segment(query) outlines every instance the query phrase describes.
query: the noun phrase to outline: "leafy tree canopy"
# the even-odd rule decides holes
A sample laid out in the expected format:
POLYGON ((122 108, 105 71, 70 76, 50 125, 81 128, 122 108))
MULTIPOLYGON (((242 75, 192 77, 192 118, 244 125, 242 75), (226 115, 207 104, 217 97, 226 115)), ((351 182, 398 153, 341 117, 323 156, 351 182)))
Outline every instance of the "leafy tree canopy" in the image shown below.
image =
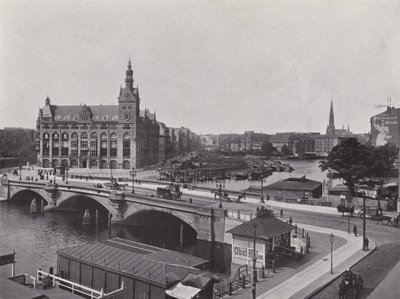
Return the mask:
POLYGON ((343 178, 346 186, 353 192, 355 183, 356 183, 361 179, 367 177, 383 177, 386 171, 392 167, 397 152, 395 147, 389 144, 381 147, 368 147, 360 143, 355 138, 345 140, 337 146, 333 147, 326 160, 320 162, 320 167, 322 171, 329 170, 331 178, 343 178))
POLYGON ((276 153, 277 152, 275 147, 273 147, 273 145, 269 142, 267 141, 262 144, 262 154, 268 156, 270 156, 276 153))

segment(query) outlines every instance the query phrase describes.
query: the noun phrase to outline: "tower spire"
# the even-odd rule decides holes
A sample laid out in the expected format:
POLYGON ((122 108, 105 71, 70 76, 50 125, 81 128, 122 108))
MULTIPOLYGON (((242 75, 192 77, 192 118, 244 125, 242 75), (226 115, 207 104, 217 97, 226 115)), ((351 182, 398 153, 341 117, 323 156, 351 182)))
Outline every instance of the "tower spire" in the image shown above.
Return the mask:
POLYGON ((326 132, 327 135, 335 135, 334 115, 333 106, 333 100, 331 99, 330 111, 329 116, 329 121, 326 132))
POLYGON ((126 88, 131 89, 129 90, 133 91, 133 81, 134 83, 133 76, 133 72, 131 64, 131 59, 129 58, 128 64, 126 72, 126 77, 125 82, 126 84, 126 88))

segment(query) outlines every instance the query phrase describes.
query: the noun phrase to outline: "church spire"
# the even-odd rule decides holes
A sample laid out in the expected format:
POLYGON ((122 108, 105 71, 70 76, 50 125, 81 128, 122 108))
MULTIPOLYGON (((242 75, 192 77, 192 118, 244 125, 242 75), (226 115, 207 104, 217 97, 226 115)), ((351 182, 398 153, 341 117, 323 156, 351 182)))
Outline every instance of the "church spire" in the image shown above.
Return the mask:
POLYGON ((127 68, 126 73, 126 80, 125 78, 126 88, 127 88, 133 91, 133 81, 134 83, 133 76, 133 72, 131 64, 131 60, 129 59, 127 68))
POLYGON ((331 100, 330 110, 329 117, 329 123, 327 127, 326 134, 329 135, 335 135, 334 115, 333 106, 333 100, 331 100))

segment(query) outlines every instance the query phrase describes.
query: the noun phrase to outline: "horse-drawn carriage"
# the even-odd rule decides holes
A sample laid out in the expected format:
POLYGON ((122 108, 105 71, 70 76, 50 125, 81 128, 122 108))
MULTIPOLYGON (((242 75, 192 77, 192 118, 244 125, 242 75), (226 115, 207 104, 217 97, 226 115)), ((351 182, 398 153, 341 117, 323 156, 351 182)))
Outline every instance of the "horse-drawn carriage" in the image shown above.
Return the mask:
POLYGON ((339 299, 343 299, 358 298, 362 291, 363 285, 363 279, 358 275, 354 274, 351 270, 347 270, 342 276, 341 281, 340 279, 338 290, 339 288, 339 299))
POLYGON ((337 211, 343 214, 341 215, 344 216, 344 213, 347 213, 351 215, 352 217, 354 213, 354 204, 351 206, 347 205, 347 206, 344 204, 341 204, 337 205, 337 211))

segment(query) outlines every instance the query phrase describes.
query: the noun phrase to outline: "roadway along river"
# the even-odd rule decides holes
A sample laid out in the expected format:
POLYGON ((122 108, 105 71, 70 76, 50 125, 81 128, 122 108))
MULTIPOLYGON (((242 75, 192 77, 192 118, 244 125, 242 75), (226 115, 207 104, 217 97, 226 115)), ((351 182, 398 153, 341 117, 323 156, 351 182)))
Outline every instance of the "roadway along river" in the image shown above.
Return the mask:
MULTIPOLYGON (((41 214, 30 215, 29 210, 31 198, 10 202, 0 202, 0 254, 10 253, 14 249, 17 254, 17 273, 25 272, 32 274, 39 268, 47 270, 49 266, 56 266, 56 253, 57 249, 108 238, 107 219, 106 215, 103 216, 97 229, 93 223, 89 226, 82 226, 83 213, 48 212, 41 214)), ((124 227, 118 226, 112 226, 112 236, 117 236, 175 250, 179 247, 179 224, 173 222, 168 226, 159 227, 135 226, 124 227)), ((318 167, 318 161, 290 161, 295 171, 291 173, 275 173, 266 179, 266 184, 291 176, 306 175, 310 178, 322 181, 325 177, 325 173, 321 173, 318 167)), ((198 241, 194 242, 189 235, 184 242, 185 252, 207 258, 209 253, 209 243, 198 241)), ((222 272, 226 271, 230 261, 230 254, 225 245, 217 244, 215 260, 221 263, 216 265, 216 270, 222 272)), ((257 181, 249 181, 227 181, 226 188, 239 190, 258 183, 257 181)), ((11 265, 0 266, 0 277, 8 277, 11 273, 11 265)), ((211 186, 215 184, 210 182, 211 186)))

